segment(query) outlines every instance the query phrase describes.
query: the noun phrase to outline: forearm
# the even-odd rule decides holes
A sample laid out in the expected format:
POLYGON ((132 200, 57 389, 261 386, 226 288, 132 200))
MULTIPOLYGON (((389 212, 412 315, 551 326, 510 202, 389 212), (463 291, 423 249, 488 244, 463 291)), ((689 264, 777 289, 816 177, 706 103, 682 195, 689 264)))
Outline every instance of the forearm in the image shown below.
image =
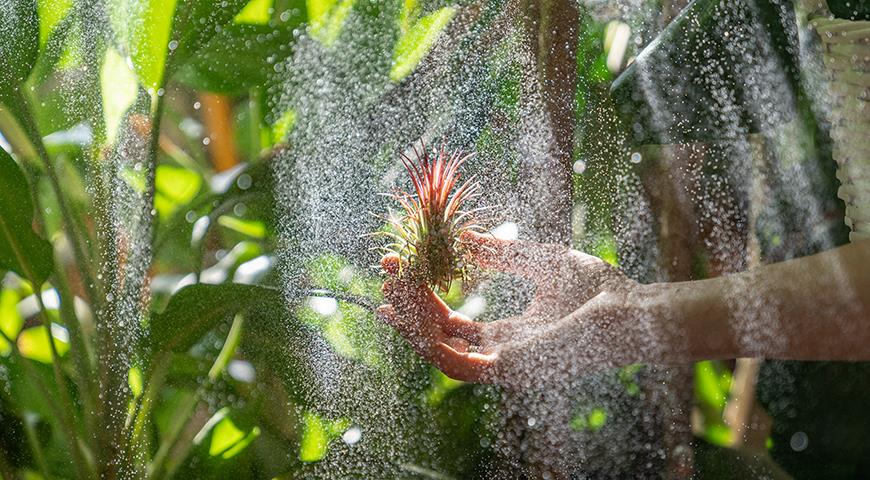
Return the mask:
POLYGON ((652 308, 660 312, 662 327, 671 343, 670 355, 676 359, 728 358, 758 356, 782 359, 823 360, 870 360, 870 240, 835 248, 815 255, 762 267, 738 274, 708 280, 649 285, 642 288, 642 295, 652 308))

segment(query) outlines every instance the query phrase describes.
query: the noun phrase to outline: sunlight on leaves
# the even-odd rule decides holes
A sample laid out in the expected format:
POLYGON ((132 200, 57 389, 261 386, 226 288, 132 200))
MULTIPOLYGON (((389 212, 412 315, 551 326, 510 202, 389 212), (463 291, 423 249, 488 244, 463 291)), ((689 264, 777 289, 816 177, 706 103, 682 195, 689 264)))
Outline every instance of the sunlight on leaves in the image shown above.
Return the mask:
MULTIPOLYGON (((51 347, 49 343, 49 336, 46 330, 43 326, 39 326, 26 329, 18 336, 18 347, 24 357, 36 361, 47 364, 52 363, 52 358, 51 347)), ((69 344, 53 335, 55 345, 59 355, 64 356, 69 349, 69 344)))
POLYGON ((307 0, 306 4, 310 26, 310 32, 313 37, 328 46, 333 45, 337 39, 345 22, 353 7, 355 0, 307 0))
POLYGON ((346 430, 352 425, 349 419, 341 419, 333 421, 322 418, 315 414, 310 412, 305 412, 303 419, 303 432, 300 445, 299 459, 304 462, 316 462, 322 460, 325 456, 328 450, 329 443, 340 436, 346 430))
POLYGON ((190 202, 200 190, 202 183, 202 179, 199 174, 188 169, 166 165, 157 166, 155 182, 156 192, 154 204, 161 218, 168 218, 179 208, 190 202))
POLYGON ((238 428, 229 416, 225 416, 213 427, 209 451, 209 456, 219 456, 224 459, 232 458, 242 451, 255 439, 260 435, 260 428, 255 426, 248 433, 238 428))
POLYGON ((250 220, 240 219, 236 217, 225 215, 223 215, 218 218, 218 224, 226 228, 251 237, 260 239, 265 238, 267 232, 265 224, 261 221, 257 220, 250 220))
POLYGON ((129 369, 128 374, 128 385, 132 394, 134 398, 138 398, 142 394, 144 385, 141 371, 138 367, 134 366, 129 369))
POLYGON ((267 25, 271 17, 271 13, 273 6, 273 0, 251 0, 236 16, 233 23, 242 24, 267 25))
POLYGON ((411 73, 434 45, 438 37, 456 13, 456 9, 452 7, 445 7, 421 18, 401 36, 395 48, 393 56, 393 65, 390 72, 390 80, 399 81, 411 73))
POLYGON ((571 420, 570 424, 571 428, 577 431, 583 431, 596 432, 604 426, 608 418, 607 413, 602 407, 596 407, 584 414, 578 414, 571 420))
POLYGON ((73 0, 38 0, 38 8, 40 24, 40 48, 44 47, 49 37, 59 23, 69 12, 73 4, 73 0))
MULTIPOLYGON (((17 305, 20 300, 20 296, 16 291, 9 289, 3 289, 0 293, 0 328, 7 337, 14 339, 18 334, 24 322, 24 320, 18 312, 17 305)), ((0 355, 8 355, 11 351, 11 347, 5 339, 6 338, 0 337, 0 355)))
POLYGON ((448 393, 456 389, 465 384, 465 382, 452 379, 444 374, 439 370, 433 368, 432 373, 433 379, 429 389, 426 393, 426 400, 430 407, 436 407, 441 403, 448 393))
POLYGON ((176 4, 176 0, 145 0, 132 4, 118 14, 129 15, 129 43, 130 53, 134 69, 145 87, 155 91, 162 87, 168 47, 176 4))
POLYGON ((271 131, 271 140, 274 145, 282 142, 285 140, 295 124, 296 118, 296 114, 294 110, 290 109, 283 113, 272 126, 271 131))
POLYGON ((699 400, 719 410, 721 410, 725 408, 731 381, 731 374, 723 368, 719 368, 710 361, 702 361, 695 364, 696 394, 699 400))
POLYGON ((127 111, 134 102, 137 94, 137 81, 124 58, 114 48, 107 48, 100 76, 103 106, 103 111, 106 127, 107 143, 111 145, 115 144, 120 126, 127 111))

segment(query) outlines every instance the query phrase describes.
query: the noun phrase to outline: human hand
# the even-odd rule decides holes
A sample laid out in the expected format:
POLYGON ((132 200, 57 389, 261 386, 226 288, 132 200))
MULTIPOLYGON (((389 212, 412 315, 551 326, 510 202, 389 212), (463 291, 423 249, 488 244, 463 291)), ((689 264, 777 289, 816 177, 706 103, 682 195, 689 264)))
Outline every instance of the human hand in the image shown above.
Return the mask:
POLYGON ((636 284, 599 258, 557 245, 501 240, 489 236, 466 232, 461 239, 479 268, 515 274, 534 282, 536 295, 522 315, 487 323, 476 322, 451 309, 427 286, 399 276, 400 260, 395 255, 382 258, 382 268, 390 275, 383 288, 387 303, 378 309, 379 317, 398 330, 421 356, 435 365, 450 377, 465 381, 508 384, 518 382, 518 370, 525 368, 545 368, 554 366, 539 363, 563 363, 564 358, 584 359, 589 363, 613 361, 601 349, 601 343, 621 330, 623 311, 632 311, 628 299, 636 284), (578 330, 583 332, 584 341, 575 337, 578 330), (597 358, 589 352, 601 351, 597 358))

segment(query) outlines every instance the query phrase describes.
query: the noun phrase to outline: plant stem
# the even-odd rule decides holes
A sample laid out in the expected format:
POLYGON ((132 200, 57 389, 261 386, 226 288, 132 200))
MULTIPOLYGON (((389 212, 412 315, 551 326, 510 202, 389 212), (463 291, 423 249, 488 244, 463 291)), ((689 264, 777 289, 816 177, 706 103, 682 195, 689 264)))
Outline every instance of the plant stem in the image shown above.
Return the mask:
POLYGON ((27 440, 30 445, 38 468, 41 474, 46 480, 50 480, 54 478, 50 473, 45 458, 44 454, 40 445, 37 433, 34 428, 34 420, 31 416, 32 414, 27 413, 24 419, 25 432, 27 440))
POLYGON ((88 294, 90 302, 95 306, 94 311, 99 311, 102 298, 99 294, 99 285, 94 283, 94 275, 90 268, 92 264, 85 250, 85 246, 88 242, 78 228, 78 223, 70 205, 65 195, 56 171, 34 121, 27 101, 20 91, 16 91, 9 99, 9 107, 29 138, 31 144, 44 166, 53 190, 56 196, 62 217, 69 230, 69 236, 78 267, 82 275, 84 287, 88 294))

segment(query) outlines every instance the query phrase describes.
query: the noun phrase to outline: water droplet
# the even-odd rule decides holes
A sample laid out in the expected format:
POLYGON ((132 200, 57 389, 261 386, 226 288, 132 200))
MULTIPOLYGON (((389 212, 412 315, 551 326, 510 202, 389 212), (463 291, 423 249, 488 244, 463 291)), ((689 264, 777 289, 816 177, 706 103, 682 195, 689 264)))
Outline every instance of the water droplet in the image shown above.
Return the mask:
POLYGON ((178 41, 174 40, 172 40, 168 43, 168 47, 170 51, 174 51, 178 46, 178 41))
POLYGON ((801 452, 807 448, 809 443, 808 435, 802 431, 798 431, 792 435, 789 442, 792 449, 797 452, 801 452))
POLYGON ((210 137, 206 137, 202 139, 202 144, 207 146, 208 145, 209 145, 211 141, 210 137))
POLYGON ((579 174, 585 173, 584 172, 586 168, 586 164, 585 162, 581 160, 576 160, 573 165, 573 169, 574 173, 579 174))
POLYGON ((361 438, 361 428, 354 426, 345 431, 341 438, 346 444, 351 445, 356 444, 361 438))
POLYGON ((241 189, 246 190, 251 187, 252 183, 252 179, 250 175, 246 174, 241 174, 236 182, 237 186, 241 189))
POLYGON ((193 107, 195 110, 199 110, 201 107, 201 103, 199 101, 195 101, 197 102, 194 102, 193 107))
POLYGON ((530 427, 534 427, 536 424, 536 420, 534 417, 530 417, 527 421, 527 425, 530 427))
POLYGON ((630 159, 631 163, 637 164, 641 162, 642 158, 642 156, 639 152, 635 152, 631 154, 630 159))

